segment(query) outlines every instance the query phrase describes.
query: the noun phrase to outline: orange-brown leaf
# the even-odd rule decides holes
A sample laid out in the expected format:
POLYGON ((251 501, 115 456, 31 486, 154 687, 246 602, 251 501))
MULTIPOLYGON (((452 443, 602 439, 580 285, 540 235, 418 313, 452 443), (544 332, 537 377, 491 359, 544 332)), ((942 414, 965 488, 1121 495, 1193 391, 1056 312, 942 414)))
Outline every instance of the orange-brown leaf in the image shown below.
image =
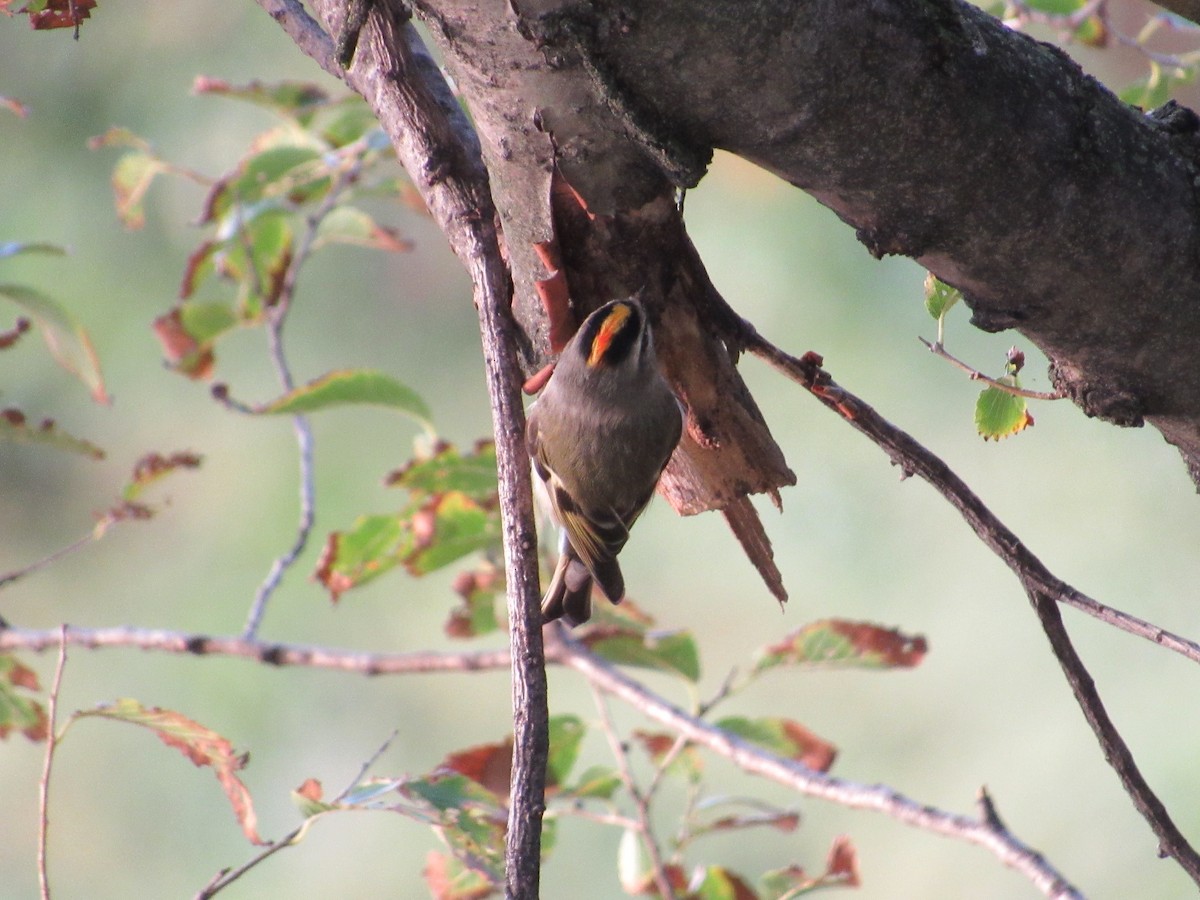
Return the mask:
POLYGON ((304 780, 301 786, 294 790, 296 794, 308 800, 315 802, 321 802, 323 798, 323 788, 320 781, 312 778, 304 780))
POLYGON ((843 835, 836 838, 831 848, 827 861, 827 869, 826 878, 836 878, 839 882, 849 886, 857 886, 861 883, 857 867, 857 857, 855 848, 847 836, 843 835))
POLYGON ((336 531, 329 534, 318 558, 317 565, 312 577, 317 582, 323 586, 329 591, 332 603, 337 603, 342 593, 354 587, 354 581, 352 577, 335 569, 338 558, 338 549, 341 533, 336 531))
POLYGON ((180 751, 197 766, 212 768, 228 799, 247 839, 256 844, 265 843, 257 832, 256 816, 248 789, 235 774, 248 763, 248 754, 235 752, 231 743, 218 733, 175 711, 154 707, 146 707, 135 700, 124 699, 76 714, 78 717, 98 716, 141 726, 152 730, 163 743, 180 751))
POLYGON ((500 742, 481 745, 448 755, 440 765, 444 768, 449 769, 463 775, 487 789, 500 798, 506 798, 509 794, 512 763, 513 742, 511 736, 500 742))
POLYGON ((782 723, 784 734, 797 749, 793 757, 809 768, 821 772, 828 772, 836 757, 837 751, 834 746, 794 720, 786 719, 782 723))

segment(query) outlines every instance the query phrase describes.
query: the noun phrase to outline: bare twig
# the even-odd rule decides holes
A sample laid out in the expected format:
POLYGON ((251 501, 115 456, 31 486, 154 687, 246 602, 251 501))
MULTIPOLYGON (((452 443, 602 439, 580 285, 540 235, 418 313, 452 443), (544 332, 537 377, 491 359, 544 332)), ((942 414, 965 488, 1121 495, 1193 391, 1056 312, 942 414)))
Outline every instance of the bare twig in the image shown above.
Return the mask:
POLYGON ((635 827, 651 863, 653 877, 659 896, 671 900, 675 900, 676 896, 664 863, 661 851, 654 833, 650 815, 649 797, 639 789, 633 775, 626 748, 617 732, 608 709, 606 699, 594 682, 591 687, 603 730, 614 757, 619 775, 634 805, 636 818, 635 827))
POLYGON ((1190 846, 1140 773, 1126 745, 1105 711, 1091 678, 1070 641, 1060 615, 1058 603, 1074 606, 1120 627, 1196 658, 1197 645, 1091 600, 1052 574, 940 458, 879 415, 871 406, 836 384, 821 367, 821 360, 811 353, 801 360, 778 349, 745 323, 745 346, 811 392, 814 396, 881 447, 906 474, 920 476, 940 492, 961 514, 983 543, 1011 568, 1025 589, 1080 707, 1123 786, 1160 841, 1160 852, 1176 859, 1193 880, 1200 885, 1200 855, 1190 846))
POLYGON ((577 671, 599 689, 625 701, 651 719, 730 761, 745 771, 765 777, 808 796, 822 798, 850 808, 875 810, 905 823, 944 836, 955 837, 986 848, 1002 862, 1018 871, 1048 897, 1079 898, 1083 896, 1034 849, 1025 845, 1010 832, 987 821, 951 814, 915 801, 881 785, 866 786, 811 770, 795 761, 782 758, 700 720, 675 707, 594 654, 574 639, 562 633, 548 648, 548 657, 577 671))
POLYGON ((68 545, 60 548, 40 559, 0 575, 0 589, 53 564, 88 545, 97 539, 97 533, 94 528, 91 532, 68 545))
POLYGON ((947 361, 967 374, 972 380, 981 381, 997 389, 1014 396, 1043 400, 1055 400, 1064 399, 1067 395, 1059 391, 1047 392, 1025 389, 1011 385, 990 377, 957 358, 948 352, 940 341, 930 342, 922 337, 918 337, 922 344, 935 355, 947 361))
POLYGON ((57 745, 56 724, 57 704, 67 657, 66 623, 60 627, 59 656, 47 703, 47 735, 42 775, 39 781, 39 810, 40 816, 37 843, 37 860, 40 894, 41 900, 50 900, 51 894, 48 876, 49 788, 54 754, 57 745))
POLYGON ((274 642, 235 636, 217 636, 162 630, 115 627, 98 629, 32 630, 14 628, 0 629, 0 652, 22 650, 41 652, 55 646, 63 639, 70 645, 88 649, 129 648, 199 656, 223 656, 236 657, 271 666, 292 666, 368 675, 477 671, 509 668, 510 654, 505 650, 458 653, 373 653, 316 646, 274 642))

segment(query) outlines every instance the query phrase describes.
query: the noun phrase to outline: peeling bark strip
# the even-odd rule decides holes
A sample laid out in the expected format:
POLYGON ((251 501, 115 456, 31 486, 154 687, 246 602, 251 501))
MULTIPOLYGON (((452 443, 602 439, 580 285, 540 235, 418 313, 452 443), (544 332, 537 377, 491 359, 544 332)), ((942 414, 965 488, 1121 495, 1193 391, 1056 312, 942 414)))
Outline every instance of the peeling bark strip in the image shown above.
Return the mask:
POLYGON ((532 242, 546 238, 551 227, 545 201, 552 157, 594 212, 619 215, 665 195, 717 146, 752 160, 809 192, 853 227, 872 254, 908 254, 963 291, 981 329, 1018 329, 1051 357, 1053 379, 1085 412, 1125 426, 1150 421, 1180 450, 1200 485, 1200 211, 1197 207, 1200 144, 1194 115, 1149 116, 1124 105, 1059 50, 1004 28, 996 19, 959 0, 825 0, 714 4, 697 0, 611 0, 604 2, 421 0, 413 5, 441 44, 480 130, 516 276, 519 318, 527 328, 539 321, 532 291, 532 242))

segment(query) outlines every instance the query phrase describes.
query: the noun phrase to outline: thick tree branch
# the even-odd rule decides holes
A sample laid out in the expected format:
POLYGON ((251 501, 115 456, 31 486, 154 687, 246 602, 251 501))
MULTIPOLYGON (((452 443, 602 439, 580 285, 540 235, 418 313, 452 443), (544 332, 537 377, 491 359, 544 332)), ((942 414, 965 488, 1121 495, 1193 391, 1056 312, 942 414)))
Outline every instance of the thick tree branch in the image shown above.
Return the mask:
MULTIPOLYGON (((1146 114, 1125 105, 1057 48, 1032 40, 962 0, 881 0, 871 3, 767 1, 750 4, 703 4, 695 0, 617 0, 603 4, 540 0, 493 4, 470 0, 424 0, 416 5, 446 51, 492 155, 488 166, 514 168, 513 158, 541 177, 550 155, 596 214, 617 215, 646 203, 675 168, 658 165, 662 148, 681 147, 678 159, 700 159, 713 147, 739 154, 809 192, 849 224, 873 255, 908 254, 963 291, 978 326, 991 332, 1015 327, 1046 352, 1054 381, 1087 413, 1124 426, 1152 422, 1181 452, 1200 486, 1200 368, 1194 364, 1200 329, 1200 118, 1177 106, 1146 114), (521 104, 504 94, 519 79, 521 104)), ((533 267, 514 246, 519 292, 533 267)), ((511 173, 499 187, 501 210, 517 175, 511 173)), ((546 223, 530 223, 520 240, 546 223)))

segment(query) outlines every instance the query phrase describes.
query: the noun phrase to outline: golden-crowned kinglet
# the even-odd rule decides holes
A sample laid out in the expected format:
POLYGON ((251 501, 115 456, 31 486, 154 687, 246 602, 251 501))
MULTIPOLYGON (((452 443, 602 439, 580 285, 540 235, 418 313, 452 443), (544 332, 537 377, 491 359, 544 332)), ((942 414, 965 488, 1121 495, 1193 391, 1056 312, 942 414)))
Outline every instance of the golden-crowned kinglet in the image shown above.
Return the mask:
POLYGON ((547 386, 528 414, 527 445, 537 475, 545 482, 553 515, 564 531, 560 557, 541 607, 545 621, 561 617, 574 626, 590 619, 593 579, 614 605, 625 596, 624 582, 616 557, 627 541, 629 529, 650 500, 663 469, 682 436, 682 409, 659 370, 645 311, 637 299, 614 300, 589 315, 564 349, 547 386))

